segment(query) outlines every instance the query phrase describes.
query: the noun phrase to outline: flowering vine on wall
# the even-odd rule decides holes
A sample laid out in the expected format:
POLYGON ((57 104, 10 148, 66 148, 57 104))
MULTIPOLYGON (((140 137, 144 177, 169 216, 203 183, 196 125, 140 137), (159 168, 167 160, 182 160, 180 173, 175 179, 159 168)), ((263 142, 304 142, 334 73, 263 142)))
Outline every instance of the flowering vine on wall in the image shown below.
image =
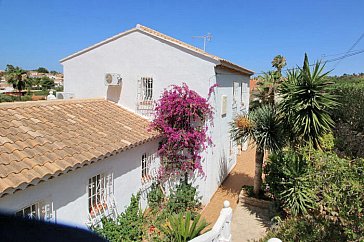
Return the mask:
MULTIPOLYGON (((160 171, 160 177, 166 177, 173 175, 188 174, 197 170, 200 175, 204 174, 201 163, 201 152, 213 143, 207 133, 209 122, 212 126, 213 109, 206 98, 201 97, 198 93, 190 89, 184 82, 181 86, 173 85, 170 89, 165 89, 161 97, 157 102, 155 110, 155 118, 151 124, 151 128, 158 131, 163 135, 162 141, 158 149, 158 153, 162 161, 162 165, 160 171)), ((209 97, 213 90, 215 85, 209 89, 209 97)))

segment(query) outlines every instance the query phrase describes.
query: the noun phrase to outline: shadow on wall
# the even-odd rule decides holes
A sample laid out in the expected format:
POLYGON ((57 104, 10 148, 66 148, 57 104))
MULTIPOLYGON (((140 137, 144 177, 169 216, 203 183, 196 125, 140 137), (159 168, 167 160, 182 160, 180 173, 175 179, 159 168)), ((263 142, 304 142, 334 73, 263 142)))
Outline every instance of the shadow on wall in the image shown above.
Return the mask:
POLYGON ((119 102, 122 89, 122 86, 116 86, 118 85, 112 86, 111 85, 107 87, 107 94, 106 99, 111 101, 117 103, 119 102))

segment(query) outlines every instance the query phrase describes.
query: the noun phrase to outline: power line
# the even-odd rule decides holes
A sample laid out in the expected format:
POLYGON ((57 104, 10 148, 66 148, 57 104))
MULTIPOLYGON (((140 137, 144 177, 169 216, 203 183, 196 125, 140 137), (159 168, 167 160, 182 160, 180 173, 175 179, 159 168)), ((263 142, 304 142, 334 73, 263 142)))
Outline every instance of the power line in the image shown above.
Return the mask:
MULTIPOLYGON (((356 51, 349 50, 351 51, 347 52, 343 55, 339 57, 334 58, 326 60, 323 61, 324 64, 337 61, 340 61, 349 57, 354 56, 359 54, 364 53, 364 49, 360 50, 356 50, 356 51)), ((295 67, 291 68, 287 68, 282 70, 283 71, 288 71, 292 70, 299 69, 299 67, 295 67)), ((262 72, 258 73, 253 74, 255 75, 260 75, 265 73, 266 72, 262 72)), ((308 66, 313 66, 316 64, 312 64, 308 66)), ((363 36, 364 38, 364 34, 363 32, 363 36)))
MULTIPOLYGON (((344 56, 348 55, 349 52, 352 51, 361 40, 362 39, 364 38, 364 31, 361 35, 356 41, 349 49, 344 56)), ((343 58, 341 59, 339 59, 339 61, 335 64, 334 68, 336 68, 341 62, 343 58)))

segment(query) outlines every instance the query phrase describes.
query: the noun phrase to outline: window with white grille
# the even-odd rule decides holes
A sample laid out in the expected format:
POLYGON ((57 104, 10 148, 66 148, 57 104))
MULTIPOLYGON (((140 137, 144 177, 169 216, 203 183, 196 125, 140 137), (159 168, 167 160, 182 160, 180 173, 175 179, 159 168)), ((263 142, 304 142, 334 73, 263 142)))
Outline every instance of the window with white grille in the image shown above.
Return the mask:
POLYGON ((53 203, 37 202, 33 204, 23 208, 16 212, 16 216, 20 216, 31 219, 37 219, 41 220, 52 221, 54 212, 53 209, 53 203))
POLYGON ((144 153, 141 158, 141 179, 143 188, 145 186, 147 186, 148 187, 152 182, 156 180, 158 176, 159 162, 157 162, 156 158, 156 154, 152 154, 144 153))
POLYGON ((89 178, 88 193, 88 205, 89 213, 92 215, 103 213, 106 208, 107 210, 108 201, 110 197, 113 193, 113 178, 112 174, 107 175, 101 174, 99 174, 91 178, 89 178))
POLYGON ((151 117, 153 115, 154 107, 153 90, 154 92, 154 81, 153 77, 142 77, 138 79, 138 83, 137 102, 137 112, 142 115, 147 117, 151 117))
POLYGON ((143 77, 141 78, 142 80, 143 96, 143 100, 153 100, 153 78, 149 77, 143 77))

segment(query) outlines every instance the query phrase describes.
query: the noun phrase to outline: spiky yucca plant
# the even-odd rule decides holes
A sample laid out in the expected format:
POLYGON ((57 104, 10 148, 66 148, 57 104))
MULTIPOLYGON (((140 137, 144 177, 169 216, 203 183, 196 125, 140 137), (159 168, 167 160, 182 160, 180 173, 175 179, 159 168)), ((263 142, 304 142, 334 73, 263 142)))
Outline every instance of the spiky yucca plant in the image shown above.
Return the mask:
POLYGON ((334 124, 333 120, 330 116, 330 112, 337 104, 334 96, 329 92, 330 88, 330 84, 325 79, 325 78, 329 72, 323 73, 324 65, 317 61, 311 71, 307 55, 305 53, 303 68, 298 68, 298 72, 294 70, 287 73, 287 81, 283 82, 280 87, 279 90, 282 100, 280 103, 280 107, 283 121, 289 128, 291 136, 290 138, 292 145, 304 145, 309 144, 318 149, 321 145, 321 137, 330 131, 334 124))
POLYGON ((208 224, 204 219, 200 220, 201 214, 196 215, 192 221, 191 211, 187 211, 186 213, 180 213, 176 215, 171 215, 168 219, 168 223, 161 228, 163 232, 167 237, 169 241, 178 242, 186 242, 200 235, 202 230, 206 228, 208 224))
POLYGON ((232 139, 239 144, 243 143, 250 139, 254 141, 256 145, 256 164, 254 182, 254 193, 257 197, 261 194, 262 178, 262 168, 265 150, 272 151, 278 150, 283 147, 284 141, 283 129, 279 122, 279 121, 276 109, 271 105, 265 105, 260 107, 259 107, 252 111, 247 115, 237 116, 231 124, 231 128, 230 131, 232 139))

